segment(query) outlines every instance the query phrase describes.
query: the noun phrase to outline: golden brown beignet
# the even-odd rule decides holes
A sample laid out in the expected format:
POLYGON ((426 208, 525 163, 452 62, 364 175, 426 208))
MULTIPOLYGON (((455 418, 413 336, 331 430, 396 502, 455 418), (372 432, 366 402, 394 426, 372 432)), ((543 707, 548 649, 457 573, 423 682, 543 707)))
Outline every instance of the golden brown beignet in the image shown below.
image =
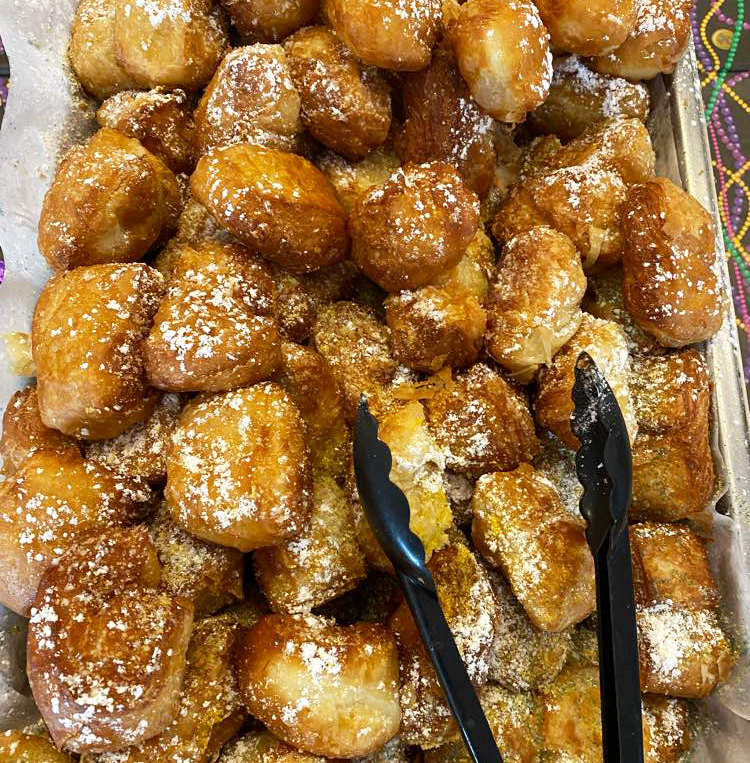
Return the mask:
POLYGON ((311 470, 303 420, 288 395, 275 383, 262 383, 232 392, 195 398, 183 411, 168 454, 165 497, 175 522, 192 534, 205 540, 245 551, 281 542, 298 534, 309 518, 312 496, 311 470))
POLYGON ((238 623, 228 615, 200 620, 195 626, 187 648, 186 666, 176 718, 160 733, 136 746, 117 752, 99 754, 92 763, 179 763, 183 761, 193 763, 208 763, 214 759, 223 745, 241 728, 246 716, 239 699, 234 671, 234 652, 240 629, 238 623))
POLYGON ((302 125, 300 121, 300 97, 290 76, 289 61, 282 46, 256 44, 251 46, 232 49, 223 59, 207 87, 195 112, 196 128, 196 143, 200 153, 216 147, 247 142, 279 150, 293 151, 298 148, 302 125))
POLYGON ((345 415, 350 423, 354 422, 361 395, 371 393, 388 384, 392 379, 397 367, 389 346, 388 330, 372 313, 361 306, 352 302, 340 301, 323 308, 319 313, 312 332, 312 339, 318 352, 322 355, 329 367, 342 395, 345 415))
POLYGON ((140 88, 151 88, 159 86, 199 90, 208 82, 229 45, 227 22, 222 9, 210 0, 165 0, 158 4, 125 0, 115 0, 115 49, 117 61, 140 88))
POLYGON ((630 189, 623 209, 622 228, 624 243, 623 261, 625 306, 638 325, 665 346, 679 347, 708 339, 719 329, 723 321, 724 308, 721 286, 713 269, 716 259, 714 224, 709 214, 698 201, 666 178, 658 178, 630 189))
POLYGON ((462 176, 467 186, 481 197, 485 196, 491 186, 495 172, 497 159, 494 143, 493 121, 472 98, 467 85, 460 73, 452 56, 448 51, 436 50, 429 67, 417 73, 403 75, 402 98, 405 118, 396 135, 394 145, 403 163, 421 163, 437 160, 454 166, 462 176))
POLYGON ((487 365, 479 363, 464 371, 455 375, 452 382, 437 389, 435 395, 426 401, 427 419, 438 443, 446 452, 446 466, 454 471, 476 477, 491 471, 513 469, 521 462, 532 460, 539 450, 539 444, 525 394, 487 365))
POLYGON ((112 128, 132 138, 138 139, 143 146, 161 160, 175 173, 190 172, 195 164, 194 134, 195 128, 190 100, 184 91, 179 89, 171 91, 161 87, 148 91, 130 90, 119 92, 104 101, 96 113, 97 121, 101 127, 112 128))
POLYGON ((547 96, 552 76, 552 57, 549 47, 549 35, 534 4, 528 0, 469 0, 461 6, 456 19, 449 25, 448 34, 460 71, 477 103, 494 118, 504 122, 522 122, 528 112, 540 105, 547 96))
POLYGON ((339 154, 353 160, 365 155, 382 144, 387 138, 391 122, 391 99, 390 88, 383 73, 374 67, 362 66, 347 47, 340 41, 332 30, 321 26, 303 28, 289 38, 284 45, 292 78, 301 98, 301 117, 303 125, 315 139, 339 154))
POLYGON ((212 150, 201 158, 191 180, 192 192, 218 222, 255 251, 293 272, 300 273, 310 272, 343 259, 347 249, 346 214, 337 199, 333 188, 322 173, 307 160, 293 154, 271 150, 245 143, 212 150))
POLYGON ((600 320, 584 313, 582 322, 574 336, 557 352, 548 368, 542 369, 539 375, 537 397, 534 404, 535 417, 538 424, 548 429, 573 450, 578 449, 578 438, 572 433, 570 418, 574 408, 572 397, 572 392, 575 381, 575 366, 581 352, 586 351, 592 358, 612 389, 620 407, 626 424, 631 443, 636 441, 638 426, 631 393, 629 387, 630 361, 626 339, 623 331, 616 323, 600 320))
POLYGON ((437 40, 442 20, 442 6, 440 0, 360 0, 324 0, 323 7, 329 21, 338 36, 363 63, 381 68, 402 71, 416 71, 426 67, 430 60, 431 50, 437 40))
POLYGON ((139 263, 102 265, 83 267, 53 276, 44 287, 35 308, 32 332, 33 355, 37 368, 37 396, 41 418, 44 424, 81 439, 99 440, 117 436, 134 424, 147 418, 158 401, 158 392, 148 387, 144 366, 142 343, 147 334, 164 288, 164 279, 158 271, 139 263))
POLYGON ((56 746, 75 752, 103 752, 139 743, 161 732, 172 722, 178 709, 186 653, 193 623, 193 609, 190 602, 155 591, 160 572, 155 550, 144 527, 115 529, 87 539, 70 550, 43 576, 31 614, 27 646, 27 670, 34 698, 56 746))
POLYGON ((314 480, 313 503, 309 525, 293 539, 272 547, 257 550, 254 557, 256 577, 274 612, 291 613, 305 613, 354 588, 366 576, 364 558, 357 542, 352 505, 344 492, 330 476, 320 475, 314 480))
POLYGON ((633 500, 631 510, 633 519, 650 519, 660 521, 674 521, 700 513, 709 505, 716 483, 710 436, 711 387, 706 364, 696 351, 689 350, 660 357, 643 357, 634 362, 630 382, 639 425, 639 435, 633 449, 633 500))
POLYGON ((617 117, 635 118, 645 123, 649 113, 650 103, 649 93, 645 85, 632 83, 624 78, 600 74, 588 68, 578 56, 573 55, 556 59, 553 65, 554 71, 549 93, 545 102, 528 115, 528 124, 539 134, 553 134, 566 141, 577 138, 593 124, 617 117))
POLYGON ((0 733, 0 763, 74 763, 73 758, 57 749, 51 741, 45 737, 25 733, 22 731, 11 730, 0 733))
POLYGON ((365 274, 385 290, 393 292, 425 286, 458 263, 475 235, 479 222, 479 204, 477 196, 465 186, 456 170, 443 162, 435 161, 420 165, 408 165, 396 171, 383 185, 371 188, 358 199, 349 220, 349 231, 352 237, 352 258, 365 274))
POLYGON ((241 246, 206 242, 182 248, 165 295, 153 319, 153 326, 144 344, 145 364, 150 383, 158 388, 182 391, 222 391, 248 385, 268 378, 281 363, 280 339, 274 318, 274 286, 268 267, 241 246))
POLYGON ((87 92, 102 101, 120 90, 136 87, 137 83, 122 67, 117 60, 115 48, 115 12, 116 0, 81 0, 77 7, 72 23, 69 50, 70 62, 78 79, 87 92))
POLYGON ((64 435, 57 430, 45 426, 41 419, 38 403, 36 386, 30 385, 13 394, 8 401, 2 420, 2 437, 0 441, 0 454, 3 460, 2 473, 8 476, 13 474, 26 457, 39 450, 48 450, 63 452, 80 453, 80 448, 76 441, 64 435))
POLYGON ((320 0, 286 0, 282 2, 275 0, 221 0, 222 4, 229 14, 232 22, 245 40, 252 42, 277 43, 298 29, 312 22, 320 7, 320 0))
POLYGON ((690 14, 691 0, 638 0, 636 23, 623 44, 607 55, 592 59, 591 66, 601 73, 618 75, 634 81, 651 79, 659 74, 672 72, 677 61, 681 58, 689 43, 691 31, 690 14))
POLYGON ((555 0, 538 0, 539 13, 550 34, 551 43, 554 48, 572 53, 589 56, 599 56, 609 53, 623 43, 631 32, 635 24, 639 8, 638 0, 555 0))
POLYGON ((512 238, 504 247, 488 303, 487 352, 521 383, 530 382, 541 364, 549 365, 555 353, 574 335, 580 324, 582 316, 579 306, 586 289, 586 282, 579 255, 568 237, 550 228, 536 227, 512 238))
POLYGON ((174 523, 166 505, 163 501, 149 525, 149 534, 156 550, 162 571, 159 587, 168 594, 190 600, 194 606, 196 617, 203 617, 241 600, 243 596, 244 556, 240 551, 206 542, 190 534, 174 523))
POLYGON ((45 196, 40 215, 38 230, 38 247, 50 266, 56 271, 80 266, 114 262, 129 262, 142 258, 163 234, 176 226, 181 204, 180 192, 175 176, 163 162, 148 151, 136 140, 109 128, 102 128, 84 144, 71 148, 63 158, 45 196))
POLYGON ((166 478, 166 455, 173 431, 177 423, 183 402, 180 396, 174 393, 168 393, 162 396, 150 416, 145 420, 134 425, 113 439, 89 443, 85 449, 86 458, 109 468, 118 474, 143 480, 150 483, 162 483, 166 478))
POLYGON ((595 594, 593 560, 585 538, 585 524, 580 516, 571 515, 565 508, 551 482, 529 464, 521 464, 516 470, 485 475, 478 480, 472 501, 473 514, 472 535, 475 545, 484 558, 493 565, 502 569, 513 591, 534 625, 545 631, 561 631, 587 617, 595 608, 595 594))
POLYGON ((103 531, 110 527, 136 521, 144 512, 144 507, 152 498, 151 491, 143 483, 123 478, 108 469, 84 460, 78 451, 70 450, 60 452, 39 449, 23 461, 14 475, 0 485, 0 555, 3 572, 0 601, 15 612, 27 617, 41 578, 46 569, 68 549, 86 537, 103 531))
POLYGON ((303 750, 329 757, 355 757, 365 755, 379 748, 398 731, 401 717, 398 700, 398 657, 394 638, 383 625, 361 623, 347 627, 338 626, 325 619, 306 615, 268 615, 260 620, 241 640, 238 657, 238 675, 241 697, 249 711, 281 739, 303 750))

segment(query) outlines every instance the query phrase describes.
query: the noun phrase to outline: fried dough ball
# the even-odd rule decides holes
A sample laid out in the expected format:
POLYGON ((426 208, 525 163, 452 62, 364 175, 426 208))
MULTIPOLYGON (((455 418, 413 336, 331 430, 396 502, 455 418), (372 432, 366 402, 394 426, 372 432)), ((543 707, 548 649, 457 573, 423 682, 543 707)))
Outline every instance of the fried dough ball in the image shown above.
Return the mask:
POLYGON ((295 536, 304 528, 311 510, 311 470, 303 420, 288 395, 275 383, 264 383, 234 391, 195 399, 183 411, 167 459, 167 481, 165 497, 175 522, 192 534, 205 540, 245 551, 276 544, 295 536))
POLYGON ((175 173, 190 172, 195 164, 194 134, 195 128, 190 100, 184 91, 179 89, 172 91, 160 87, 146 92, 133 90, 119 92, 109 98, 101 105, 96 114, 97 121, 101 127, 112 128, 132 138, 139 140, 142 145, 162 161, 175 173))
POLYGON ((433 47, 441 30, 442 18, 442 5, 440 0, 324 0, 323 7, 329 21, 338 36, 364 64, 399 71, 417 71, 428 65, 433 47))
POLYGON ((476 547, 487 561, 502 569, 513 591, 534 625, 544 631, 559 632, 589 616, 595 607, 593 560, 586 541, 585 524, 581 518, 570 514, 563 505, 552 483, 530 464, 521 464, 516 470, 485 475, 478 480, 472 501, 473 514, 472 535, 476 547))
POLYGON ((338 198, 348 215, 351 213, 358 198, 364 194, 370 187, 384 184, 400 165, 399 157, 386 147, 381 147, 372 151, 365 157, 355 162, 351 162, 333 152, 326 150, 316 158, 316 164, 334 187, 338 198))
POLYGON ((155 591, 160 571, 156 553, 144 527, 111 530, 77 544, 44 574, 31 614, 27 646, 27 670, 34 698, 56 746, 75 752, 103 752, 136 744, 164 730, 177 714, 187 649, 193 622, 193 610, 190 602, 155 591))
POLYGON ((341 155, 353 160, 363 156, 386 141, 391 121, 390 89, 383 73, 374 67, 362 66, 347 47, 338 39, 333 31, 325 27, 316 26, 302 29, 289 38, 284 44, 292 78, 301 98, 301 119, 305 127, 314 138, 341 155))
MULTIPOLYGON (((434 577, 440 603, 472 683, 479 688, 486 680, 489 668, 489 657, 498 624, 497 604, 485 570, 466 546, 456 542, 435 552, 428 565, 434 577)), ((433 667, 407 605, 402 602, 390 620, 390 627, 394 631, 399 648, 400 664, 400 696, 402 715, 401 735, 407 743, 420 745, 425 749, 437 747, 455 733, 455 726, 433 667)))
POLYGON ((154 269, 139 263, 102 265, 83 267, 53 276, 44 287, 35 308, 32 332, 33 353, 37 371, 37 398, 43 423, 73 437, 99 440, 117 436, 134 424, 147 418, 159 399, 156 391, 148 388, 143 361, 142 345, 164 289, 163 277, 154 269))
POLYGON ((251 384, 268 378, 281 363, 280 339, 273 315, 274 285, 267 267, 242 247, 228 244, 205 243, 182 249, 165 295, 154 317, 154 324, 144 344, 145 363, 150 382, 157 388, 184 391, 221 391, 251 384))
POLYGON ((528 116, 528 123, 535 132, 542 134, 553 134, 566 141, 577 138, 591 125, 613 117, 636 118, 645 124, 650 108, 649 90, 642 84, 632 83, 621 77, 603 75, 589 69, 577 55, 557 59, 554 63, 554 71, 548 98, 528 116))
POLYGON ((343 402, 335 379, 328 365, 322 356, 313 349, 289 342, 283 342, 281 347, 282 355, 282 366, 275 379, 287 392, 299 410, 306 426, 313 468, 338 479, 343 478, 346 473, 350 449, 350 437, 344 414, 343 402))
POLYGON ((204 92, 195 114, 196 126, 196 141, 200 154, 220 146, 247 142, 284 151, 295 151, 298 147, 302 125, 300 121, 300 97, 290 76, 289 61, 281 45, 257 44, 234 49, 225 56, 204 92))
POLYGON ((191 91, 199 90, 208 82, 229 45, 227 23, 222 9, 210 0, 165 0, 158 4, 125 0, 115 0, 115 47, 117 61, 139 87, 151 88, 159 86, 170 88, 176 87, 191 91))
POLYGON ((488 305, 487 352, 521 383, 530 383, 541 364, 549 365, 556 352, 574 335, 580 324, 582 316, 579 306, 586 289, 586 282, 579 255, 568 237, 550 228, 536 227, 514 237, 505 245, 488 305))
POLYGON ((265 730, 260 731, 252 731, 236 739, 224 748, 217 763, 326 763, 326 758, 301 751, 285 743, 265 730))
POLYGON ((312 338, 316 348, 326 361, 342 395, 345 415, 351 424, 355 420, 357 408, 362 394, 371 394, 389 383, 395 374, 397 365, 390 352, 388 329, 378 321, 370 311, 353 302, 339 301, 320 310, 312 332, 312 338))
POLYGON ((134 425, 113 439, 89 443, 85 450, 86 458, 107 467, 121 475, 142 480, 149 483, 160 483, 166 479, 166 452, 182 406, 180 395, 169 393, 162 396, 150 416, 145 420, 134 425))
POLYGON ((222 0, 222 4, 228 13, 232 22, 245 40, 255 42, 278 43, 298 29, 312 22, 320 7, 320 0, 285 0, 281 3, 277 0, 222 0))
POLYGON ((465 187, 455 168, 437 161, 419 165, 409 165, 396 171, 383 185, 371 188, 358 199, 349 221, 349 228, 352 239, 352 258, 366 275, 387 291, 395 292, 404 289, 414 289, 428 284, 438 276, 457 264, 476 232, 479 221, 479 203, 476 195, 465 187))
POLYGON ((479 362, 467 370, 455 375, 452 382, 437 389, 433 397, 426 401, 427 419, 438 443, 446 452, 446 464, 448 468, 466 475, 476 477, 491 471, 514 469, 519 463, 533 459, 540 448, 525 395, 487 365, 479 362))
MULTIPOLYGON (((484 688, 480 694, 480 700, 492 733, 502 754, 504 763, 538 763, 542 740, 542 714, 538 699, 531 694, 511 693, 498 686, 491 685, 484 688)), ((457 739, 425 753, 425 763, 471 763, 472 759, 463 740, 457 739)))
POLYGON ((382 625, 361 623, 347 627, 337 626, 322 618, 288 615, 268 615, 260 620, 241 640, 238 657, 238 674, 241 696, 249 711, 280 738, 302 750, 329 757, 345 758, 365 755, 380 747, 398 731, 401 717, 398 701, 398 659, 395 641, 389 631, 382 625))
POLYGON ((534 626, 502 574, 494 570, 487 571, 499 608, 498 626, 489 659, 489 679, 500 684, 511 692, 528 692, 552 681, 562 669, 572 649, 572 630, 568 629, 558 632, 545 632, 534 626))
POLYGON ((256 551, 255 556, 256 578, 275 612, 296 613, 307 612, 354 588, 365 576, 364 558, 357 542, 353 509, 346 495, 333 479, 324 474, 315 478, 310 522, 300 535, 285 543, 256 551))
POLYGON ((708 339, 722 326, 724 309, 721 286, 712 268, 716 260, 714 225, 708 211, 695 199, 666 178, 658 178, 630 189, 624 209, 622 227, 625 246, 623 257, 625 306, 639 327, 656 338, 664 346, 679 347, 708 339))
POLYGON ((149 526, 149 533, 157 553, 162 569, 160 588, 170 595, 190 600, 194 605, 196 617, 200 617, 211 614, 243 598, 244 557, 240 551, 208 543, 189 534, 173 522, 167 507, 163 502, 149 526))
POLYGON ((347 249, 346 214, 337 199, 333 188, 322 173, 303 157, 248 144, 238 144, 208 151, 200 160, 191 180, 192 192, 217 221, 255 251, 295 273, 310 272, 343 259, 347 249))
POLYGON ((633 449, 633 495, 631 515, 634 519, 650 519, 660 521, 675 521, 700 513, 708 506, 715 487, 714 461, 710 439, 710 422, 711 390, 708 369, 697 351, 689 350, 660 357, 645 357, 634 361, 630 382, 639 426, 639 435, 633 449))
POLYGON ((642 720, 645 727, 644 738, 647 742, 645 746, 645 763, 678 763, 689 749, 692 741, 692 734, 690 726, 690 707, 686 701, 676 698, 647 695, 643 697, 642 720))
POLYGON ((623 331, 616 323, 600 320, 584 313, 579 329, 575 334, 555 355, 550 366, 540 371, 537 396, 534 406, 536 420, 539 425, 551 431, 570 448, 576 450, 579 445, 578 439, 572 432, 570 419, 574 409, 572 392, 575 381, 575 368, 579 355, 584 351, 589 354, 611 387, 623 415, 631 443, 636 441, 638 426, 629 385, 630 364, 627 342, 623 331))
POLYGON ((552 76, 552 57, 549 47, 549 35, 534 4, 528 0, 469 0, 462 5, 457 19, 451 24, 448 33, 460 71, 477 103, 493 117, 504 122, 523 122, 527 113, 539 106, 547 96, 552 76))
POLYGON ((145 505, 152 497, 149 489, 142 483, 124 478, 104 467, 85 461, 77 451, 36 450, 22 462, 14 475, 0 484, 0 552, 3 574, 0 590, 0 602, 15 612, 27 617, 43 572, 69 548, 79 543, 82 539, 111 527, 136 521, 143 514, 145 505))
MULTIPOLYGON (((434 551, 444 546, 448 540, 447 532, 452 522, 452 516, 442 477, 445 465, 444 455, 438 447, 426 424, 424 408, 418 400, 411 400, 383 415, 377 413, 379 420, 378 437, 389 447, 392 457, 390 480, 405 493, 410 509, 410 528, 419 538, 425 549, 425 559, 429 560, 434 551)), ((359 543, 369 564, 378 569, 392 572, 393 568, 374 535, 361 506, 357 502, 355 517, 359 543)), ((352 479, 352 491, 358 502, 358 496, 352 479)))
POLYGON ((566 0, 562 2, 555 0, 537 0, 540 17, 549 31, 551 44, 554 48, 577 54, 589 56, 600 56, 611 52, 624 42, 635 25, 639 7, 639 0, 566 0))
POLYGON ((436 50, 429 68, 403 77, 402 98, 405 118, 396 135, 394 145, 403 163, 421 163, 433 160, 438 160, 454 166, 462 176, 467 186, 481 197, 485 196, 491 186, 496 167, 497 157, 495 149, 493 120, 473 100, 451 54, 446 51, 436 50))
POLYGON ((623 43, 611 53, 593 59, 591 64, 598 72, 621 76, 633 81, 651 79, 661 73, 671 73, 688 46, 691 34, 690 11, 692 0, 638 0, 637 5, 637 17, 633 28, 623 43))
POLYGON ((45 426, 41 419, 38 403, 36 386, 30 385, 13 394, 8 401, 2 420, 2 437, 0 441, 0 454, 3 460, 2 473, 7 476, 12 475, 29 455, 40 450, 48 450, 62 452, 79 453, 79 446, 75 441, 58 431, 45 426))
POLYGON ((175 176, 162 161, 148 151, 136 140, 109 128, 102 128, 83 145, 75 146, 65 155, 45 196, 39 219, 38 247, 54 271, 101 263, 134 261, 143 257, 165 232, 175 227, 180 211, 180 193, 175 176))
POLYGON ((0 760, 4 763, 75 763, 71 757, 57 749, 49 739, 41 736, 28 734, 18 730, 10 730, 0 733, 0 760))
POLYGON ((102 101, 120 90, 136 87, 138 83, 125 71, 117 60, 115 48, 115 14, 116 0, 80 0, 72 22, 69 49, 69 57, 74 71, 85 90, 102 101))

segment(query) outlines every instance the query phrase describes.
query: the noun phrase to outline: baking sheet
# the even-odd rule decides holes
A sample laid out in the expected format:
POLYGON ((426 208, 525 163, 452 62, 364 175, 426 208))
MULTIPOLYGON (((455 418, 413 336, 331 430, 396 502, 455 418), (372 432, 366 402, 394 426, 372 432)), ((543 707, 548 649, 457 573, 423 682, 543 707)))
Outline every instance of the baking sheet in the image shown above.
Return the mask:
MULTIPOLYGON (((43 198, 61 153, 95 129, 92 105, 82 94, 64 61, 70 24, 77 0, 0 0, 0 29, 13 69, 13 83, 0 136, 0 152, 5 170, 0 180, 0 243, 6 260, 6 278, 0 289, 0 331, 28 331, 37 294, 50 273, 36 247, 36 223, 43 198)), ((748 763, 750 759, 750 673, 746 651, 750 638, 750 469, 747 408, 733 308, 728 299, 728 315, 723 328, 705 349, 715 386, 715 436, 723 467, 725 491, 713 520, 712 562, 723 593, 723 606, 741 650, 741 661, 730 682, 702 704, 710 721, 689 757, 693 763, 748 763)), ((659 172, 680 183, 713 212, 720 229, 694 55, 691 49, 671 77, 656 81, 653 87, 654 107, 650 124, 659 160, 659 172)), ((23 649, 24 635, 23 620, 0 607, 0 730, 20 727, 36 718, 25 677, 23 649)), ((12 375, 0 347, 0 407, 26 381, 12 375)), ((729 274, 723 256, 717 267, 729 295, 729 274)), ((723 254, 721 238, 716 247, 723 254)))

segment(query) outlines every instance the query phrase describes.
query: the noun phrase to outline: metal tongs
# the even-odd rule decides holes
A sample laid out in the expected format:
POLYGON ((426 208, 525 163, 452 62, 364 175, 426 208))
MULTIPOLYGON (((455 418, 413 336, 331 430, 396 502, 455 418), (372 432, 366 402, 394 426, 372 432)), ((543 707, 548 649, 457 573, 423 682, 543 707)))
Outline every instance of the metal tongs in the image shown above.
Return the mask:
POLYGON ((354 433, 354 463, 358 492, 370 525, 381 547, 393 565, 410 609, 454 717, 474 763, 503 763, 494 738, 440 605, 433 576, 425 563, 425 552, 422 542, 409 528, 410 510, 405 494, 389 479, 392 459, 388 446, 378 438, 378 423, 370 413, 365 399, 360 402, 354 433))
POLYGON ((587 523, 586 537, 595 561, 598 626, 599 667, 604 763, 643 763, 642 719, 635 605, 628 528, 628 511, 631 497, 632 463, 628 434, 623 416, 612 390, 590 356, 583 351, 578 358, 575 369, 575 382, 572 395, 575 408, 571 418, 572 430, 581 443, 576 456, 577 476, 584 489, 580 502, 580 510, 587 523))

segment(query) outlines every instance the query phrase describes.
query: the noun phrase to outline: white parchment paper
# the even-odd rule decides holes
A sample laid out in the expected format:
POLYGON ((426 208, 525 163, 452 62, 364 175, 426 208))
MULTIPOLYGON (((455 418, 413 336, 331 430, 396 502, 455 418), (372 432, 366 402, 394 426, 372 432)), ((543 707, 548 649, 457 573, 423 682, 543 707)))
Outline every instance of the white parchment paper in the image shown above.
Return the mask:
MULTIPOLYGON (((42 200, 61 154, 94 130, 93 105, 82 93, 71 74, 66 60, 69 26, 78 0, 0 0, 0 33, 8 53, 12 71, 11 92, 0 134, 0 242, 6 262, 5 282, 0 287, 0 331, 29 331, 37 294, 50 274, 36 246, 36 227, 42 200)), ((699 705, 710 720, 688 758, 694 763, 750 763, 750 672, 746 653, 750 640, 750 580, 744 560, 743 538, 750 537, 750 517, 740 516, 729 507, 730 517, 715 513, 712 561, 723 592, 724 610, 741 648, 741 659, 730 683, 699 705)), ((24 673, 25 621, 0 607, 0 730, 21 727, 37 718, 24 673)), ((0 345, 0 411, 14 391, 27 381, 13 375, 0 345)), ((663 137, 657 134, 669 120, 657 114, 654 123, 657 152, 663 137)), ((674 156, 662 156, 661 165, 672 165, 667 173, 676 180, 674 156)), ((673 144, 665 150, 675 154, 673 144)), ((700 199, 710 205, 715 199, 700 199)))

